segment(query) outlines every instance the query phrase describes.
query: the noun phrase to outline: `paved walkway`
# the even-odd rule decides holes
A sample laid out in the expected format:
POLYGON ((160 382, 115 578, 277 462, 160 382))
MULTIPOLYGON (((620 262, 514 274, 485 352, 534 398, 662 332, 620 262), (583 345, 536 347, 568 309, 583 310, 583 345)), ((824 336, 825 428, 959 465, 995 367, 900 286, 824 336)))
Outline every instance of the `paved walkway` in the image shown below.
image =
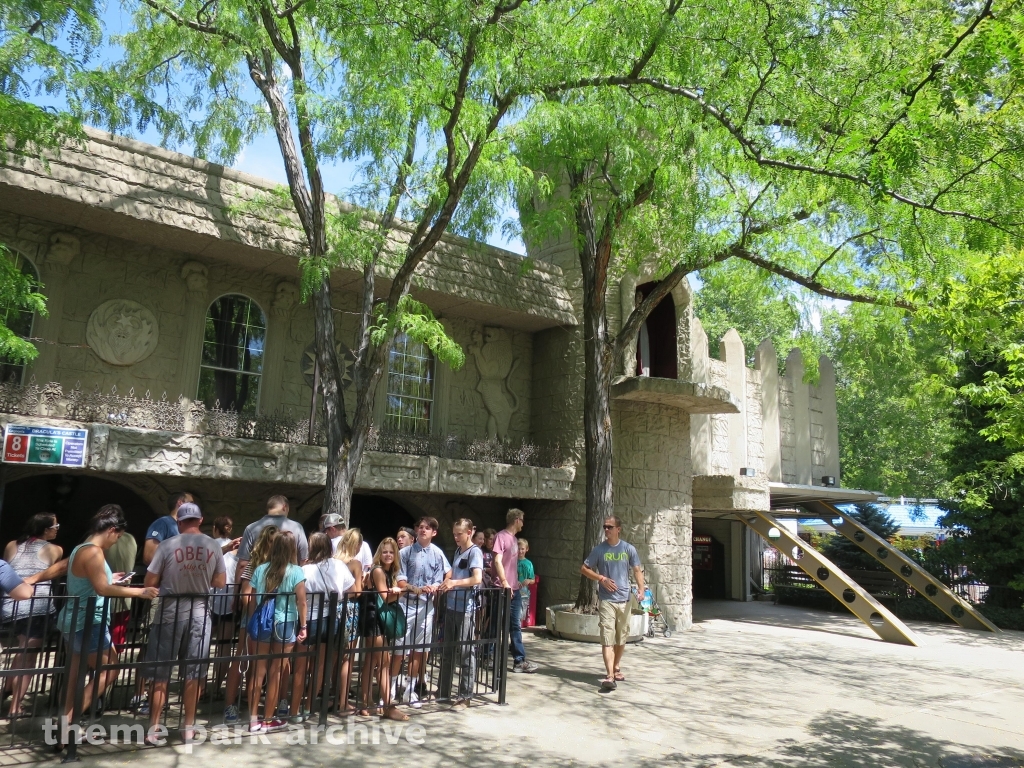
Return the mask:
POLYGON ((697 604, 695 630, 628 648, 623 669, 629 680, 609 695, 597 691, 601 671, 599 647, 549 639, 540 633, 527 637, 528 654, 543 666, 539 674, 510 676, 508 706, 484 705, 462 713, 435 712, 418 714, 412 722, 423 727, 423 745, 411 744, 403 734, 393 746, 379 730, 380 745, 287 744, 299 734, 274 733, 264 745, 200 745, 189 755, 184 747, 125 750, 84 757, 83 766, 103 768, 125 765, 170 768, 201 761, 206 768, 321 766, 413 766, 420 768, 509 765, 542 766, 629 766, 633 768, 720 766, 782 766, 797 768, 1024 765, 1024 633, 1005 632, 995 637, 928 623, 911 623, 922 645, 916 648, 881 643, 856 618, 768 604, 716 602, 697 604))

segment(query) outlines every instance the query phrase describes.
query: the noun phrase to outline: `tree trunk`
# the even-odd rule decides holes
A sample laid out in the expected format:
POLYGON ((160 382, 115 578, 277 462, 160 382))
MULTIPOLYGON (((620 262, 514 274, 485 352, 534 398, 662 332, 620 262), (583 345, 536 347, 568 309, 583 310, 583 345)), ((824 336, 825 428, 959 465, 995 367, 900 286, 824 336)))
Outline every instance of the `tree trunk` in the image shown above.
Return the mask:
MULTIPOLYGON (((597 242, 592 203, 588 200, 580 204, 578 218, 584 242, 580 251, 583 286, 585 377, 584 404, 584 418, 586 477, 586 512, 582 561, 603 538, 602 524, 605 518, 614 514, 613 493, 613 440, 611 424, 610 390, 613 373, 613 359, 608 337, 606 301, 608 254, 602 252, 605 247, 610 247, 610 242, 597 242)), ((582 575, 575 610, 585 613, 597 613, 597 585, 582 575)))

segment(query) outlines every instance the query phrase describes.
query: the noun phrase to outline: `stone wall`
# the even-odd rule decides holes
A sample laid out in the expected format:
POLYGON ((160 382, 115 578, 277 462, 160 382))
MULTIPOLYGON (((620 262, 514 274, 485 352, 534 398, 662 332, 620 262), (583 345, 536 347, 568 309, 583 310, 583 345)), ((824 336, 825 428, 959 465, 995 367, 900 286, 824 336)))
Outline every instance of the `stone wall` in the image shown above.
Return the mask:
MULTIPOLYGON (((308 373, 314 323, 310 305, 299 303, 297 281, 221 263, 199 263, 185 254, 74 228, 61 227, 32 217, 0 212, 0 240, 32 261, 41 273, 47 295, 58 288, 63 300, 39 332, 57 345, 39 345, 46 354, 26 372, 42 382, 57 380, 67 391, 80 382, 84 389, 117 387, 121 393, 150 391, 156 399, 165 391, 170 399, 196 397, 200 351, 207 307, 218 297, 233 292, 251 297, 264 312, 267 332, 259 408, 261 412, 281 411, 295 418, 308 418, 312 390, 303 373, 308 373), (109 299, 128 299, 149 308, 156 320, 158 340, 154 351, 142 361, 126 367, 103 362, 88 346, 86 327, 92 310, 109 299), (56 235, 74 237, 79 247, 61 275, 49 271, 51 243, 56 235), (201 279, 191 278, 185 265, 201 267, 201 279)), ((471 355, 460 371, 442 370, 444 363, 436 363, 435 432, 479 440, 488 437, 488 413, 477 387, 481 376, 471 355)), ((507 384, 515 399, 507 437, 516 442, 531 437, 532 335, 507 328, 512 346, 512 368, 507 384)), ((348 348, 354 345, 359 296, 349 291, 335 291, 339 338, 348 348)), ((452 317, 445 321, 454 338, 467 349, 485 324, 465 318, 452 317)), ((345 400, 349 410, 355 405, 351 390, 345 400)))
POLYGON ((692 582, 691 560, 692 494, 691 490, 692 472, 689 447, 690 417, 684 410, 654 404, 617 401, 613 406, 612 417, 615 446, 615 508, 624 525, 623 537, 636 546, 645 567, 645 577, 656 589, 656 597, 674 627, 685 629, 691 624, 692 582))

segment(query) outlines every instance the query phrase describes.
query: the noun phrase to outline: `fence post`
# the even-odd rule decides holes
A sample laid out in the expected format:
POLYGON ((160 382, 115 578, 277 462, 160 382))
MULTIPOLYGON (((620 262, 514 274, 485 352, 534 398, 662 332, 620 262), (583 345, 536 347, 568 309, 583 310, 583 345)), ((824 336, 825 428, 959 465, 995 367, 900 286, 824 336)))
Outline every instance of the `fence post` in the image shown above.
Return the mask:
POLYGON ((511 590, 501 589, 500 594, 500 608, 501 624, 498 639, 500 643, 500 650, 496 655, 498 660, 499 680, 498 702, 501 706, 506 704, 506 685, 508 674, 507 664, 508 660, 510 637, 510 624, 511 590))
MULTIPOLYGON (((327 632, 325 640, 326 648, 323 675, 323 685, 320 698, 320 710, 318 716, 318 725, 326 724, 328 704, 333 680, 338 671, 332 663, 334 643, 338 641, 335 636, 342 637, 342 632, 335 632, 338 613, 338 600, 339 596, 337 592, 331 592, 326 614, 321 613, 321 620, 327 620, 327 632)), ((342 662, 341 654, 345 651, 338 642, 339 650, 337 656, 339 669, 342 662)), ((316 678, 313 682, 315 692, 316 678)))

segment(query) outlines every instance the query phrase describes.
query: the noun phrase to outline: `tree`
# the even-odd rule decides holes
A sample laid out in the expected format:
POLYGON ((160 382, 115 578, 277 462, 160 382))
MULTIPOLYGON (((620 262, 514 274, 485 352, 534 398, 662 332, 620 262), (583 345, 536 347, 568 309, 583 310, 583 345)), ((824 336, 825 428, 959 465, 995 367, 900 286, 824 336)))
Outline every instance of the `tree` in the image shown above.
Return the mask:
MULTIPOLYGON (((0 0, 0 136, 4 139, 0 149, 0 164, 9 162, 27 154, 38 155, 45 151, 57 151, 64 142, 82 138, 82 104, 74 95, 82 89, 89 89, 96 98, 103 92, 102 83, 85 66, 101 35, 94 0, 73 0, 63 3, 54 3, 43 0, 0 0), (46 109, 30 102, 41 91, 53 97, 71 97, 66 109, 46 109), (42 75, 35 81, 36 72, 42 75)), ((19 269, 11 252, 0 242, 0 359, 16 363, 26 363, 35 358, 38 353, 34 345, 11 330, 7 321, 25 311, 46 315, 45 299, 40 290, 42 286, 19 269)))
POLYGON ((269 126, 277 138, 289 185, 276 200, 256 200, 252 205, 292 209, 306 238, 300 260, 304 299, 311 300, 315 317, 315 347, 323 385, 328 454, 325 511, 348 517, 354 480, 371 425, 373 398, 396 334, 401 331, 426 344, 442 362, 460 366, 465 355, 427 308, 408 294, 416 271, 447 230, 481 236, 497 210, 497 201, 520 172, 508 152, 511 115, 557 72, 545 50, 549 40, 581 33, 568 8, 513 0, 483 4, 466 0, 395 1, 384 4, 357 0, 242 1, 144 0, 135 15, 135 29, 121 41, 126 55, 114 73, 124 82, 142 85, 124 94, 118 106, 122 113, 142 111, 142 122, 153 121, 168 142, 192 141, 198 153, 230 158, 257 132, 269 126), (362 298, 351 370, 354 407, 346 411, 332 309, 331 273, 342 266, 362 271, 362 298), (324 165, 339 158, 364 162, 363 184, 353 199, 363 210, 347 214, 327 195, 322 179, 324 165), (393 227, 401 217, 408 221, 407 235, 393 227))
MULTIPOLYGON (((858 546, 841 535, 830 536, 821 553, 843 570, 873 570, 882 571, 886 570, 877 560, 858 546)), ((851 516, 870 530, 889 542, 899 533, 900 527, 884 509, 872 504, 856 504, 851 516)))
POLYGON ((708 336, 711 355, 717 354, 719 340, 731 328, 736 329, 745 343, 749 363, 753 362, 754 352, 761 341, 769 338, 776 349, 783 352, 794 347, 801 348, 809 375, 816 375, 817 358, 824 352, 822 340, 814 330, 812 314, 826 311, 815 295, 774 274, 765 272, 746 262, 735 260, 716 265, 699 272, 700 288, 694 293, 693 304, 694 314, 699 318, 708 336))
MULTIPOLYGON (((592 33, 582 76, 542 89, 552 104, 536 123, 533 166, 544 180, 537 190, 573 226, 583 277, 584 344, 587 369, 584 424, 587 462, 587 518, 584 548, 597 541, 601 520, 612 512, 611 364, 633 338, 652 309, 687 274, 730 259, 740 260, 828 298, 913 309, 921 289, 947 276, 961 257, 961 243, 988 250, 1020 235, 1020 98, 1016 87, 1018 54, 1012 41, 1020 27, 1020 10, 1010 2, 959 9, 944 3, 899 4, 888 0, 860 0, 840 6, 825 2, 770 4, 735 2, 728 7, 686 8, 667 1, 656 24, 614 5, 589 7, 592 33), (606 291, 614 257, 627 266, 646 259, 658 262, 662 278, 612 337, 605 314, 606 291)), ((576 607, 591 610, 596 600, 593 583, 583 579, 576 607)))
POLYGON ((946 456, 952 435, 949 394, 938 378, 939 369, 936 363, 945 353, 941 329, 922 312, 910 313, 887 307, 852 305, 844 311, 824 314, 822 325, 823 343, 836 368, 841 461, 844 486, 879 491, 890 496, 939 497, 948 493, 946 456))
POLYGON ((1024 313, 1020 299, 1024 270, 1019 251, 1009 250, 994 257, 973 259, 958 278, 947 280, 927 314, 941 325, 946 343, 941 382, 946 388, 952 416, 952 438, 945 458, 949 467, 950 491, 942 524, 952 527, 955 536, 942 547, 954 547, 974 576, 1001 589, 991 590, 986 601, 1018 608, 1024 601, 1024 420, 1019 411, 1024 402, 1024 313))

